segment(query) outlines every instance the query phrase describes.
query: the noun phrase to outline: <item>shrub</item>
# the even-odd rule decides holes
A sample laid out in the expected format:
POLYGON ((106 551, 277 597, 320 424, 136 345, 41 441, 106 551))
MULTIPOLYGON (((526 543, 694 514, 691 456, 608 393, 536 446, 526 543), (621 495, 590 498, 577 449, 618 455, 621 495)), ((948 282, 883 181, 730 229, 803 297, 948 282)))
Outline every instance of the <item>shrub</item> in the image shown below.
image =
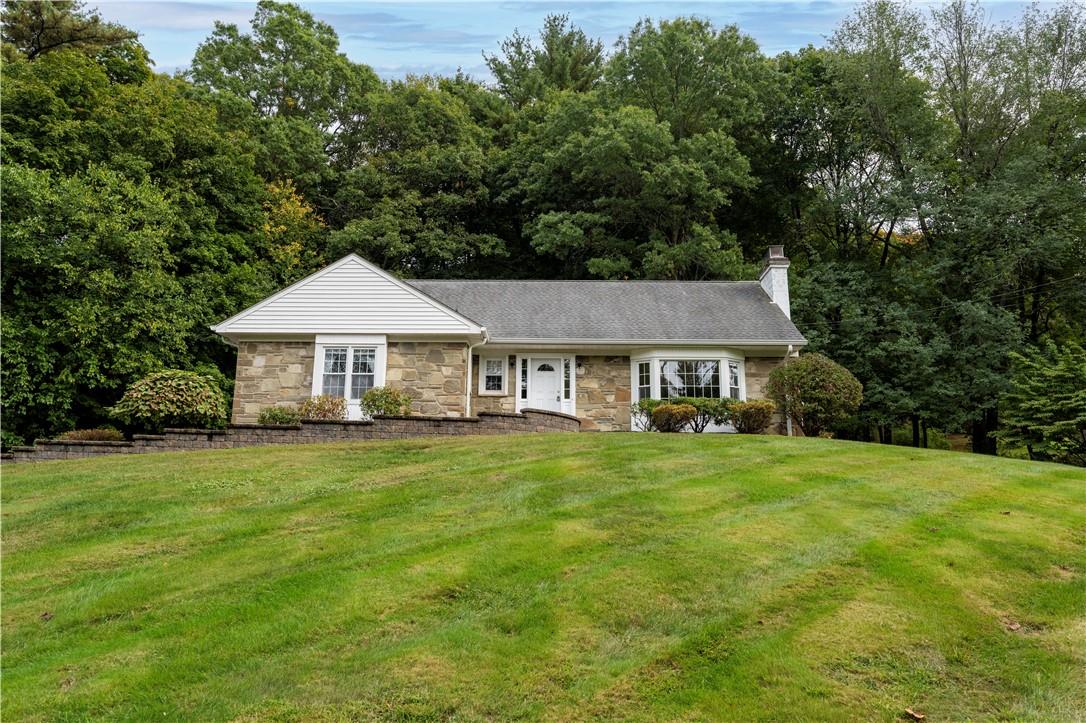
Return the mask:
POLYGON ((722 425, 730 419, 730 409, 733 403, 732 399, 676 397, 670 400, 671 403, 693 406, 697 413, 694 419, 690 422, 689 426, 692 431, 699 433, 703 432, 710 424, 722 425))
POLYGON ((198 373, 174 369, 157 372, 148 375, 131 385, 117 404, 110 411, 112 416, 128 424, 154 431, 170 426, 195 427, 215 427, 224 425, 228 412, 226 402, 220 389, 213 381, 198 373))
POLYGON ((22 436, 7 430, 2 430, 0 433, 0 449, 7 451, 12 447, 25 445, 25 440, 22 436))
POLYGON ((806 436, 819 436, 821 432, 844 420, 857 411, 862 400, 862 385, 847 369, 819 353, 809 353, 772 370, 767 386, 768 394, 784 412, 792 417, 806 436))
POLYGON ((657 431, 656 427, 653 421, 652 416, 653 410, 660 405, 664 404, 664 400, 652 399, 642 399, 635 403, 631 407, 631 413, 632 429, 644 431, 657 431))
POLYGON ((123 433, 116 429, 111 427, 101 427, 99 428, 72 430, 57 435, 56 439, 68 441, 125 441, 123 433))
POLYGON ((655 407, 652 412, 652 418, 655 428, 662 432, 680 432, 696 418, 698 411, 694 406, 687 404, 680 404, 664 403, 655 407))
POLYGON ((403 391, 389 387, 373 387, 365 392, 361 401, 361 406, 364 412, 369 415, 410 415, 412 399, 403 391))
POLYGON ((299 423, 301 416, 299 410, 290 407, 280 406, 271 406, 262 409, 258 418, 258 423, 264 425, 294 425, 299 423))
POLYGON ((300 419, 307 419, 337 421, 346 419, 347 414, 346 399, 329 395, 320 395, 306 400, 302 404, 300 408, 300 419))
POLYGON ((734 403, 731 408, 731 420, 733 425, 739 433, 748 434, 760 434, 764 432, 772 420, 772 416, 776 409, 776 405, 772 401, 764 400, 752 400, 734 403))

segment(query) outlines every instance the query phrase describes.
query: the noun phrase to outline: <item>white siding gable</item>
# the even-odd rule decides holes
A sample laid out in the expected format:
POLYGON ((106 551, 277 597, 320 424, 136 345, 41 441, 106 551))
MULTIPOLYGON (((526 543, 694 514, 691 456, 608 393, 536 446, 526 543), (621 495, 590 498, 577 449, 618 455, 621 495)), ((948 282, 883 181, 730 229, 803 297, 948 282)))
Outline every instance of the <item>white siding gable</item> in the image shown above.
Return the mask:
POLYGON ((305 334, 330 333, 374 334, 481 334, 480 326, 352 253, 340 260, 213 327, 214 332, 227 335, 260 333, 305 334))

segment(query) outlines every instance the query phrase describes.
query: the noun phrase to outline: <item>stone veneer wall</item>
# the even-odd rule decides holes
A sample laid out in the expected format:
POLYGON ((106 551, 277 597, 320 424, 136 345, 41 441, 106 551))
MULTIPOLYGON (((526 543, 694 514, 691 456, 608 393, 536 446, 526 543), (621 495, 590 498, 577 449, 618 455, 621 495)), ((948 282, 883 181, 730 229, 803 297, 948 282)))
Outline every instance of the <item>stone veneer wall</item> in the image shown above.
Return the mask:
POLYGON ((580 430, 580 421, 568 415, 542 411, 527 410, 521 414, 481 413, 475 417, 379 416, 363 421, 335 422, 309 420, 296 425, 262 425, 248 424, 232 425, 224 430, 188 429, 168 429, 158 435, 133 435, 132 441, 104 442, 53 440, 37 440, 34 446, 13 447, 10 459, 16 462, 31 462, 62 459, 73 459, 118 454, 136 454, 172 451, 222 449, 280 444, 298 444, 390 439, 406 439, 429 436, 490 435, 530 432, 575 432, 580 430))
POLYGON ((583 372, 576 376, 576 411, 584 429, 604 431, 629 431, 631 422, 630 410, 631 402, 631 377, 629 356, 579 356, 576 361, 583 366, 583 372))
MULTIPOLYGON (((745 375, 747 398, 751 400, 767 398, 765 388, 772 370, 784 363, 784 357, 748 357, 745 361, 745 375)), ((774 423, 767 429, 767 433, 786 434, 786 429, 783 417, 778 413, 773 416, 774 423)), ((793 435, 798 437, 801 433, 797 426, 793 424, 793 435)))
POLYGON ((421 414, 461 417, 465 414, 464 384, 467 371, 467 344, 462 342, 422 342, 389 340, 387 350, 386 385, 404 390, 412 400, 412 412, 421 414))
POLYGON ((277 405, 296 406, 311 396, 312 380, 315 347, 313 341, 242 341, 238 346, 236 377, 231 419, 235 423, 256 423, 261 410, 265 407, 277 405))
POLYGON ((516 405, 515 393, 519 388, 519 369, 508 367, 510 355, 506 354, 498 355, 505 359, 506 371, 506 393, 502 395, 480 395, 478 391, 480 368, 486 356, 476 354, 477 358, 473 361, 471 385, 472 399, 472 412, 500 412, 511 413, 515 411, 516 405))

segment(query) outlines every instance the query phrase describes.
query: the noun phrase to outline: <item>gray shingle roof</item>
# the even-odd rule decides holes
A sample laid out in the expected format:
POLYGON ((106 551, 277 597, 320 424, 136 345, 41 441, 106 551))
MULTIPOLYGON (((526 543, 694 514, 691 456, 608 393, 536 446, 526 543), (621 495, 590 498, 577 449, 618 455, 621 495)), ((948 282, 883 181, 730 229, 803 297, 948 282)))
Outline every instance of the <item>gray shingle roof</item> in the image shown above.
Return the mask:
POLYGON ((804 343, 805 338, 756 282, 597 281, 540 281, 408 280, 412 286, 486 328, 493 340, 514 339, 620 341, 641 340, 646 341, 804 343))

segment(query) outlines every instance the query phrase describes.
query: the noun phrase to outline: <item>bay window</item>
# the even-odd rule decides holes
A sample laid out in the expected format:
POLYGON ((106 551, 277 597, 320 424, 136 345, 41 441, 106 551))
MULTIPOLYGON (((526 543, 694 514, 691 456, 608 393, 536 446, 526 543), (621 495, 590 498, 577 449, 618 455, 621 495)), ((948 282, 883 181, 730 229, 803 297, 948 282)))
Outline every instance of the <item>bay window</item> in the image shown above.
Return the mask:
POLYGON ((673 397, 720 398, 720 362, 716 360, 665 360, 660 362, 660 399, 668 399, 673 397))
POLYGON ((731 358, 693 358, 665 352, 657 352, 640 359, 634 358, 631 370, 631 383, 635 401, 646 399, 672 399, 680 397, 697 398, 729 398, 739 400, 745 398, 743 360, 731 358))

